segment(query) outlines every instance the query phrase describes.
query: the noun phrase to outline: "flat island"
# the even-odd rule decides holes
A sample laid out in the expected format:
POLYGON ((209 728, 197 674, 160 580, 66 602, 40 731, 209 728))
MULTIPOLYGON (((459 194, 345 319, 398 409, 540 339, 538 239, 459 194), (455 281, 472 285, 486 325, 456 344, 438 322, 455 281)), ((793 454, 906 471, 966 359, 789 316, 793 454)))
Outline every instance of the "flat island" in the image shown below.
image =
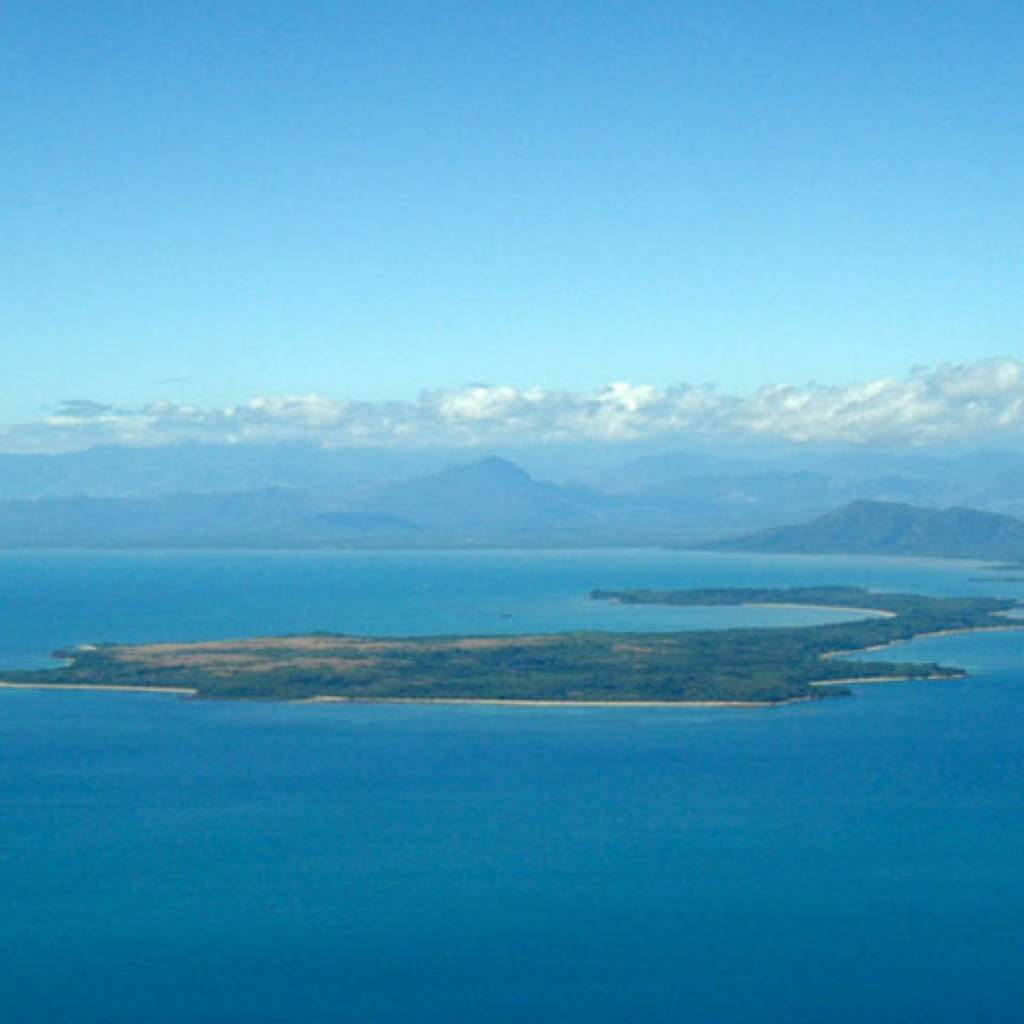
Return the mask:
POLYGON ((185 691, 206 698, 481 701, 540 703, 701 703, 762 705, 841 694, 845 682, 960 677, 963 670, 931 663, 850 662, 837 655, 875 648, 921 635, 964 630, 1015 628, 1002 614, 1018 603, 994 598, 938 598, 909 594, 876 593, 856 587, 592 591, 592 599, 679 606, 768 605, 824 606, 873 613, 866 619, 831 625, 644 633, 579 632, 506 636, 362 637, 327 633, 205 642, 89 645, 56 652, 68 664, 51 669, 2 673, 6 685, 185 691))

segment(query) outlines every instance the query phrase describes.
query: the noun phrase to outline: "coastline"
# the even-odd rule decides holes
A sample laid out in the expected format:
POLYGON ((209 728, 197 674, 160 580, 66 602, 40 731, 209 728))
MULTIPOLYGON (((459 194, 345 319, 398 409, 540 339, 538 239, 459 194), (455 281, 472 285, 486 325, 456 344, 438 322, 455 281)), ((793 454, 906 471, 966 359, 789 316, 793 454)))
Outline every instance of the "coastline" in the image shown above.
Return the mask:
POLYGON ((965 627, 918 633, 911 636, 865 647, 848 650, 829 651, 821 655, 823 660, 867 652, 882 650, 919 639, 975 633, 989 632, 1019 631, 1024 630, 1024 623, 1008 625, 965 627))
POLYGON ((319 695, 288 702, 300 704, 351 703, 477 705, 523 707, 564 707, 609 708, 621 707, 644 708, 650 707, 663 708, 771 708, 793 703, 815 700, 813 695, 788 698, 776 701, 698 700, 667 701, 663 700, 590 700, 503 698, 471 698, 367 697, 352 697, 329 695, 319 695))
MULTIPOLYGON (((673 707, 712 708, 767 708, 817 699, 812 696, 800 696, 777 701, 736 701, 724 700, 686 701, 600 700, 468 698, 373 697, 357 696, 316 695, 292 700, 285 699, 272 702, 286 704, 431 704, 530 707, 646 707, 669 708, 673 707)), ((148 693, 199 697, 199 691, 193 688, 132 686, 109 684, 70 684, 20 683, 0 681, 0 689, 27 690, 92 691, 148 693)))
POLYGON ((742 602, 732 605, 717 604, 691 605, 659 604, 655 602, 624 602, 620 596, 606 599, 608 603, 623 606, 638 604, 671 608, 719 608, 723 607, 801 609, 820 610, 845 613, 849 612, 869 618, 896 618, 897 613, 882 609, 858 607, 846 605, 815 604, 796 602, 742 602))
POLYGON ((112 684, 94 684, 54 683, 31 682, 27 683, 0 681, 0 689, 29 690, 44 690, 130 692, 168 694, 197 696, 199 691, 193 688, 175 687, 135 686, 112 684))
MULTIPOLYGON (((839 605, 815 604, 805 604, 797 602, 744 602, 737 607, 760 608, 807 609, 840 612, 851 612, 870 618, 897 618, 897 613, 882 609, 876 609, 839 605)), ((720 606, 705 606, 704 607, 720 607, 720 606)))
POLYGON ((903 683, 927 681, 957 681, 968 677, 969 673, 959 669, 956 674, 933 674, 922 676, 896 676, 898 675, 857 677, 842 679, 828 679, 812 681, 807 685, 815 687, 822 687, 890 683, 903 683))

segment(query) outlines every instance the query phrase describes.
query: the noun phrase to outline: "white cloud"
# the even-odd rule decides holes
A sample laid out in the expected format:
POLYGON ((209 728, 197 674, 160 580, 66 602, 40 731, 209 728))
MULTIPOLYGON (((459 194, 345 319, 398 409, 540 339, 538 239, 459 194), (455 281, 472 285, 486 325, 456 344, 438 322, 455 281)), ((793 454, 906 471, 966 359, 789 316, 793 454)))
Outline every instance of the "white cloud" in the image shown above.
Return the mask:
POLYGON ((469 446, 501 443, 522 444, 585 440, 614 442, 674 436, 775 438, 798 442, 842 442, 901 446, 995 441, 1024 435, 1024 363, 1011 359, 992 359, 969 364, 916 369, 904 378, 875 380, 849 387, 774 385, 746 398, 725 395, 708 386, 675 385, 666 388, 617 382, 590 394, 474 384, 462 388, 424 393, 417 402, 367 402, 333 399, 320 394, 263 396, 222 409, 162 401, 136 408, 121 408, 81 399, 65 402, 44 421, 0 427, 0 451, 68 451, 100 444, 161 445, 189 440, 226 443, 308 440, 330 446, 469 446))

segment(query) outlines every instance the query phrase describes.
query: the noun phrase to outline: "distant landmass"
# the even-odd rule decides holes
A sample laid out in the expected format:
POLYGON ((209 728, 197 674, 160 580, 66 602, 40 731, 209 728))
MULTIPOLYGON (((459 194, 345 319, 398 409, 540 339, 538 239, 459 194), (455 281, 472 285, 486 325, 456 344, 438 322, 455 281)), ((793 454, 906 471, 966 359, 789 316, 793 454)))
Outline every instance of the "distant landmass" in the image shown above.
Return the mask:
POLYGON ((277 487, 226 493, 157 494, 135 497, 52 497, 0 502, 0 547, 351 547, 622 546, 687 542, 695 537, 690 518, 670 501, 639 495, 608 495, 587 487, 538 481, 508 459, 489 457, 411 479, 375 486, 368 495, 357 489, 277 487))
POLYGON ((831 515, 836 508, 915 507, 926 516, 952 504, 974 508, 949 511, 943 537, 924 542, 939 530, 935 522, 896 545, 883 534, 858 548, 852 536, 866 527, 841 522, 829 528, 841 539, 836 547, 793 547, 789 550, 859 550, 865 553, 950 554, 966 557, 1021 558, 1021 550, 970 517, 985 512, 1005 517, 1024 513, 1024 454, 980 451, 969 456, 899 455, 732 449, 654 452, 632 445, 579 444, 494 451, 481 458, 463 450, 329 449, 304 442, 257 445, 189 444, 150 448, 108 447, 56 455, 0 455, 0 548, 79 547, 99 548, 210 547, 285 548, 399 548, 696 546, 729 535, 747 544, 756 531, 831 515), (983 548, 970 541, 974 534, 989 541, 983 548))
POLYGON ((766 553, 922 556, 970 559, 1017 560, 1024 558, 1024 521, 1010 516, 963 507, 940 509, 921 508, 909 504, 860 500, 802 524, 776 527, 703 545, 707 549, 723 551, 744 551, 766 553))

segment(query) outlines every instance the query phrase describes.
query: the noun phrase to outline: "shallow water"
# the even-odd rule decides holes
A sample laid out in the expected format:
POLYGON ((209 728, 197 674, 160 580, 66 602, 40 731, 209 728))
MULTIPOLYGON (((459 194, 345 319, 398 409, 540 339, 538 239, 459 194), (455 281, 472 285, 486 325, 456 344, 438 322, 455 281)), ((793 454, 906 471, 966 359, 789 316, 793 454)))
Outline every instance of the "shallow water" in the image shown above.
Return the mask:
MULTIPOLYGON (((1024 846, 1024 634, 1007 632, 924 639, 892 650, 892 656, 968 665, 969 680, 858 687, 855 697, 765 710, 512 708, 205 703, 145 694, 7 692, 0 695, 0 1015, 4 1022, 335 1022, 1018 1021, 1024 1004, 1024 882, 1018 866, 1024 846)), ((101 639, 179 639, 325 628, 351 632, 497 632, 549 628, 664 628, 683 613, 586 602, 591 587, 850 583, 934 593, 1018 594, 1020 585, 968 583, 977 567, 941 562, 781 559, 637 552, 555 554, 219 555, 37 554, 0 557, 0 665, 41 663, 58 644, 101 639)))

